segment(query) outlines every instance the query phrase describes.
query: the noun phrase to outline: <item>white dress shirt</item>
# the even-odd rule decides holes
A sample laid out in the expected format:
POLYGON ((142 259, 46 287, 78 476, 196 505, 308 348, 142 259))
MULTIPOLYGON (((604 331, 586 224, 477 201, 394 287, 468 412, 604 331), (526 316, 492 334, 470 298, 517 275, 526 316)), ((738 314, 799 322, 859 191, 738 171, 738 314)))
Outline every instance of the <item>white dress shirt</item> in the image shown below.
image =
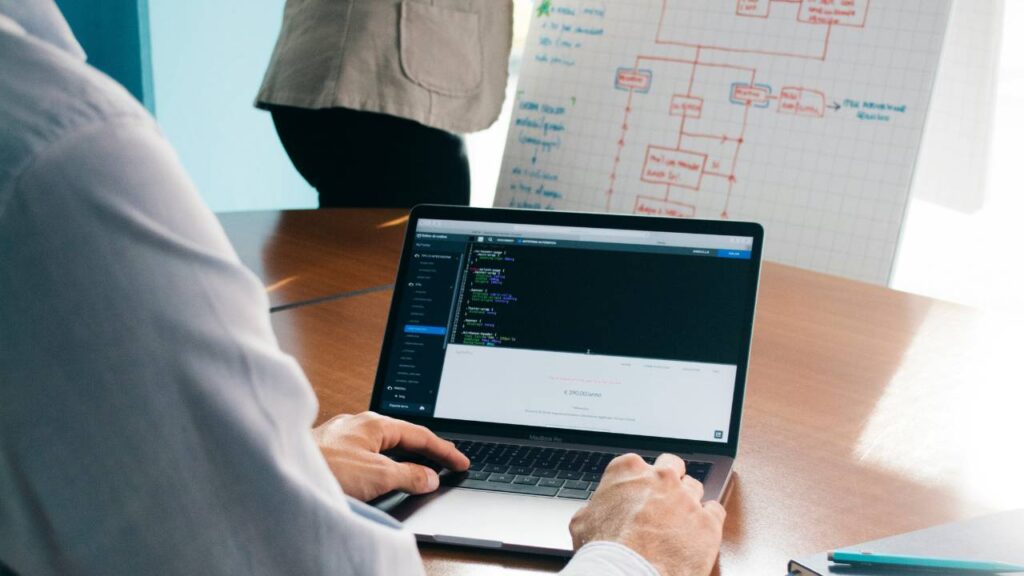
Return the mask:
MULTIPOLYGON (((317 401, 299 365, 279 348, 269 321, 267 297, 257 278, 241 264, 213 214, 205 206, 152 119, 121 86, 87 65, 52 0, 0 0, 0 574, 365 575, 421 574, 423 569, 413 536, 388 516, 344 496, 309 433, 317 401)), ((584 547, 563 573, 601 575, 656 574, 648 563, 625 547, 600 541, 584 547)))

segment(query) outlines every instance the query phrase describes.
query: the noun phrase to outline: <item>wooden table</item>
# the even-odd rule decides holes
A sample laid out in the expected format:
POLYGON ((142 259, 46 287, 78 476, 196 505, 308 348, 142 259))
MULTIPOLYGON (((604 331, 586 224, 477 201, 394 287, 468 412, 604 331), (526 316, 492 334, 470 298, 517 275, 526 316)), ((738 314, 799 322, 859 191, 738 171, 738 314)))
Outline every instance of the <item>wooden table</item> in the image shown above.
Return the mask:
MULTIPOLYGON (((1024 474, 1019 445, 1024 436, 1024 378, 1019 367, 1021 318, 987 313, 900 292, 766 262, 763 271, 735 485, 726 507, 729 512, 720 564, 721 574, 782 574, 788 558, 991 511, 1024 506, 1024 474)), ((367 408, 391 292, 379 291, 288 309, 271 316, 283 348, 299 358, 321 402, 320 418, 367 408)), ((305 254, 296 264, 318 272, 302 293, 319 293, 337 287, 392 280, 401 233, 380 234, 375 225, 395 218, 393 212, 324 211, 304 214, 282 213, 282 221, 314 222, 315 237, 306 239, 298 228, 289 242, 305 254), (322 232, 350 224, 378 241, 372 244, 354 232, 322 232), (328 261, 321 270, 309 254, 313 243, 328 261), (359 248, 360 261, 332 257, 350 252, 349 241, 359 248), (365 261, 377 249, 382 260, 367 267, 365 261)), ((557 571, 562 563, 549 559, 429 547, 422 550, 430 575, 557 571)), ((276 278, 290 274, 292 253, 271 235, 259 251, 276 278)), ((252 214, 253 221, 266 221, 270 215, 252 214)), ((236 214, 232 226, 246 219, 236 214)))
POLYGON ((272 309, 292 307, 359 292, 390 287, 393 281, 403 238, 406 212, 401 210, 373 209, 348 210, 319 212, 314 210, 226 213, 218 216, 243 263, 256 273, 267 287, 272 309))

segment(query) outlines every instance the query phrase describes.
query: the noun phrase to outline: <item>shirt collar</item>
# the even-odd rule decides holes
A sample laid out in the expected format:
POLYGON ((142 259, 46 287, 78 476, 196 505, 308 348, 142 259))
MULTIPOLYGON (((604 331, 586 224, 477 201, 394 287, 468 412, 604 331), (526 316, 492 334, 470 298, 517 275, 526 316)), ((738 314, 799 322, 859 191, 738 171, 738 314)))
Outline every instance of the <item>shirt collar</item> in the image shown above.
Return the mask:
POLYGON ((9 29, 29 35, 66 52, 80 59, 85 60, 85 52, 75 38, 66 20, 53 0, 0 0, 0 24, 5 29, 9 29))

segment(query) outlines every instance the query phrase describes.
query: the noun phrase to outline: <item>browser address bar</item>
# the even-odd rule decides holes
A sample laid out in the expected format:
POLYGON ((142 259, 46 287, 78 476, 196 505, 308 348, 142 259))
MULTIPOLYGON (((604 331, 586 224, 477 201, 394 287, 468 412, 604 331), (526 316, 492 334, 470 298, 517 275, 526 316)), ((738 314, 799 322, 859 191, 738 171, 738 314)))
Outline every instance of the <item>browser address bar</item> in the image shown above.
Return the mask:
POLYGON ((632 238, 650 238, 650 232, 631 230, 609 229, 599 228, 601 229, 575 227, 517 224, 512 227, 514 232, 552 234, 553 233, 570 235, 615 237, 632 238))

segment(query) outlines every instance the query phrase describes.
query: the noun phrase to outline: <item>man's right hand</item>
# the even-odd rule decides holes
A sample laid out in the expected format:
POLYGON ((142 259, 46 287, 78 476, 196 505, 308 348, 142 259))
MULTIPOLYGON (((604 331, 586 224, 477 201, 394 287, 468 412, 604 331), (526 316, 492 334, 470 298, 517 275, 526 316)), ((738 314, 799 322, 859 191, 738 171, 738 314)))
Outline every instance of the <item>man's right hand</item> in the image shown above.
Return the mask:
POLYGON ((427 493, 437 489, 439 482, 438 474, 430 468, 418 464, 396 462, 381 453, 395 448, 426 457, 454 471, 465 471, 471 463, 450 441, 441 439, 427 428, 370 412, 336 416, 313 430, 314 437, 335 477, 346 494, 365 502, 393 490, 400 490, 415 494, 427 493))
POLYGON ((663 454, 650 466, 637 454, 626 454, 611 461, 589 504, 577 512, 569 525, 575 550, 592 541, 611 541, 625 545, 645 558, 664 576, 706 576, 712 569, 719 551, 726 512, 721 505, 713 501, 702 504, 703 484, 685 474, 685 461, 671 454, 663 454))

